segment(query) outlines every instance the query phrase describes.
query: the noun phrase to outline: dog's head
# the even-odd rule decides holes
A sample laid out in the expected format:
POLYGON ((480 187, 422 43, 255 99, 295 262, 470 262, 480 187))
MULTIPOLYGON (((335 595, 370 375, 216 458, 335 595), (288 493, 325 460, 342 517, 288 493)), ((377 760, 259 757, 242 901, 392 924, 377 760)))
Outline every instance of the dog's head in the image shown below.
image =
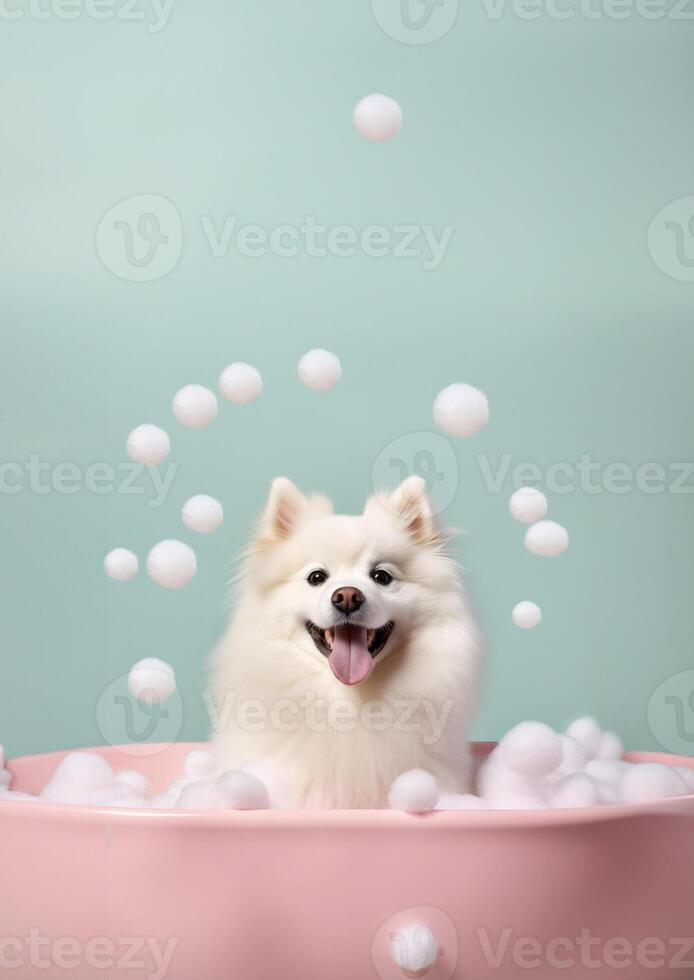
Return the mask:
POLYGON ((289 479, 279 478, 274 481, 250 554, 247 583, 253 590, 268 631, 291 647, 320 661, 346 686, 361 683, 386 657, 395 656, 416 630, 435 621, 446 609, 446 598, 458 589, 455 565, 445 556, 443 535, 437 528, 423 481, 418 476, 407 479, 392 494, 379 494, 369 499, 361 516, 335 515, 328 499, 319 496, 305 497, 289 479))

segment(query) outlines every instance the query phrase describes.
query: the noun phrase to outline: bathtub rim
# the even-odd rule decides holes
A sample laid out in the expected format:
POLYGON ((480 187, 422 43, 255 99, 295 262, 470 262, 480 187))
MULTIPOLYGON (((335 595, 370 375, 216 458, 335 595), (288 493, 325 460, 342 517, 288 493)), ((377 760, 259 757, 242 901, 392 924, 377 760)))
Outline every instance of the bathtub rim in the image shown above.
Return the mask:
MULTIPOLYGON (((525 829, 576 826, 648 816, 694 816, 694 793, 647 803, 602 805, 595 807, 533 810, 437 810, 422 814, 411 814, 396 810, 361 809, 207 810, 145 809, 74 804, 58 804, 11 800, 0 803, 0 822, 4 816, 39 822, 53 818, 60 822, 126 824, 144 827, 146 823, 180 829, 191 827, 214 829, 232 827, 260 829, 359 829, 373 831, 376 827, 388 830, 437 827, 441 829, 525 829)), ((72 752, 109 753, 121 751, 135 763, 138 756, 148 757, 176 746, 179 751, 210 748, 207 742, 187 742, 136 745, 94 746, 82 749, 75 748, 15 757, 7 760, 7 768, 12 772, 15 764, 62 757, 72 752)), ((622 756, 626 761, 655 762, 694 769, 694 757, 655 752, 629 751, 622 756)), ((473 742, 476 757, 484 757, 496 746, 495 742, 473 742)))

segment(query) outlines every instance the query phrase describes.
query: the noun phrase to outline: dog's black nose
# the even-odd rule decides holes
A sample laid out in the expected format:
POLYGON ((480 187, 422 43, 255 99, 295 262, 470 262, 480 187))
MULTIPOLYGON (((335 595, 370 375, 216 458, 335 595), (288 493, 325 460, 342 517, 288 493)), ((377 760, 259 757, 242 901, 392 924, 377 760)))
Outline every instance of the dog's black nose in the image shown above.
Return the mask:
POLYGON ((356 611, 361 607, 365 600, 363 593, 358 589, 350 587, 343 587, 334 591, 331 597, 332 604, 340 611, 346 614, 352 613, 356 611))

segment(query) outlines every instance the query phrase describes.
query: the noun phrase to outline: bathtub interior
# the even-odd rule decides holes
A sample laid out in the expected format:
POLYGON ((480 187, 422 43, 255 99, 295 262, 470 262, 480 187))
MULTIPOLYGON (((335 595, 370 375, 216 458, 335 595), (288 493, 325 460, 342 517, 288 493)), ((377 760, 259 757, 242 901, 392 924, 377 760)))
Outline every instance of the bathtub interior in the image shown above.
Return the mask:
MULTIPOLYGON (((426 819, 452 817, 474 823, 506 824, 511 819, 523 823, 564 823, 568 820, 600 820, 628 812, 678 809, 694 815, 694 794, 687 796, 645 804, 636 804, 590 807, 579 810, 552 810, 518 811, 505 810, 441 811, 426 815, 426 819)), ((173 743, 169 744, 139 744, 93 747, 79 750, 102 755, 116 772, 132 768, 140 772, 148 779, 153 795, 163 790, 180 774, 185 758, 190 751, 210 747, 204 743, 173 743)), ((59 751, 10 759, 7 765, 14 777, 13 788, 28 793, 37 794, 50 778, 60 762, 68 752, 59 751)), ((686 766, 694 771, 694 758, 661 753, 643 752, 627 752, 623 758, 632 762, 656 762, 673 766, 686 766)), ((475 742, 473 751, 478 767, 495 748, 495 742, 475 742)), ((9 802, 3 806, 55 811, 55 805, 9 802)), ((134 816, 161 811, 123 809, 119 812, 134 816)), ((60 809, 81 811, 98 808, 73 805, 60 805, 60 809)), ((170 810, 166 813, 183 817, 186 812, 170 810)), ((393 817, 401 817, 412 819, 410 815, 391 813, 393 817)), ((385 811, 359 811, 363 814, 369 812, 385 815, 385 811)), ((334 811, 344 814, 358 811, 334 811)), ((278 814, 285 811, 271 811, 278 814)))

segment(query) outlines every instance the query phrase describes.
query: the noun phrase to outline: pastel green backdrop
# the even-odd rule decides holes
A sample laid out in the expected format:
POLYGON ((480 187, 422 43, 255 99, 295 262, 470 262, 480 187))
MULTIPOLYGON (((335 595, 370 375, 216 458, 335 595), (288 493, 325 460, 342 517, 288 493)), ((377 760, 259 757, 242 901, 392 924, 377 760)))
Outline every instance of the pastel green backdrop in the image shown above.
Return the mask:
MULTIPOLYGON (((579 713, 593 712, 635 747, 657 747, 647 707, 662 682, 692 667, 692 492, 615 492, 603 468, 597 491, 549 492, 551 515, 570 529, 571 549, 556 561, 533 557, 522 549, 523 528, 507 515, 515 465, 537 463, 545 485, 554 462, 574 468, 584 453, 601 464, 659 462, 673 491, 672 465, 692 459, 693 284, 658 268, 647 248, 648 224, 664 205, 694 191, 691 95, 694 73, 692 20, 597 17, 521 17, 508 6, 496 20, 479 0, 463 0, 455 23, 437 41, 409 44, 379 27, 369 2, 176 0, 165 27, 152 31, 152 8, 140 2, 144 20, 97 20, 82 5, 74 19, 23 12, 0 22, 2 153, 0 157, 2 330, 0 438, 3 468, 0 735, 11 754, 95 744, 113 736, 96 717, 101 693, 139 657, 158 655, 176 668, 182 699, 176 737, 200 739, 209 724, 200 694, 206 658, 225 622, 226 581, 273 475, 331 494, 340 510, 358 510, 401 436, 392 482, 402 466, 428 468, 431 457, 413 454, 434 445, 434 484, 447 500, 442 519, 468 531, 456 542, 487 637, 488 664, 477 736, 493 737, 527 716, 563 725, 579 713), (241 254, 233 237, 225 256, 214 255, 202 224, 207 215, 218 231, 230 215, 243 225, 300 227, 308 216, 329 227, 451 226, 452 236, 439 267, 424 269, 426 255, 317 255, 241 254), (168 274, 142 283, 119 275, 118 259, 96 248, 99 221, 118 202, 146 193, 172 202, 182 221, 181 256, 168 274), (92 464, 124 465, 126 433, 142 420, 163 424, 172 433, 175 474, 166 501, 157 507, 150 480, 138 477, 143 494, 85 488, 92 464), (218 421, 203 431, 186 430, 170 418, 170 397, 186 382, 214 385, 221 369, 235 359, 255 363, 265 376, 263 398, 244 408, 221 403, 218 421), (143 558, 153 542, 173 535, 196 545, 200 572, 186 589, 169 593, 141 574, 127 585, 109 581, 100 567, 106 550, 124 544, 143 558), (451 440, 458 472, 432 433, 431 402, 439 389, 458 379, 485 389, 493 412, 487 429, 471 440, 451 440), (403 131, 387 145, 367 144, 351 128, 353 104, 372 91, 388 92, 404 107, 403 131), (312 346, 328 347, 343 360, 343 382, 329 395, 307 391, 296 380, 296 359, 312 346), (181 528, 179 506, 197 491, 220 497, 227 517, 221 530, 202 539, 181 528), (513 627, 509 611, 523 597, 539 601, 545 618, 534 632, 513 627), (37 491, 65 461, 78 466, 79 492, 37 491), (484 479, 512 458, 498 493, 484 479), (49 469, 31 479, 25 466, 32 456, 49 469)), ((114 255, 126 238, 112 231, 114 255)), ((688 712, 686 675, 679 702, 688 712)))

